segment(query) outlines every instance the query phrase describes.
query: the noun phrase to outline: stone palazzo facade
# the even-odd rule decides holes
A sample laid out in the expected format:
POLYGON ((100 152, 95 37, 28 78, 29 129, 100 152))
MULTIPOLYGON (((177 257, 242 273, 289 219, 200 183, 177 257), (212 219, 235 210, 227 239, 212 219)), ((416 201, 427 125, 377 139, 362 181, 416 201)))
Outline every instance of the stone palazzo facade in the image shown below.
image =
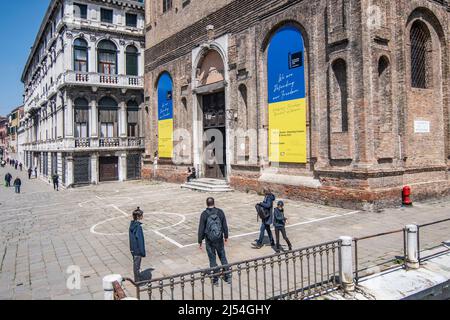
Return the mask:
POLYGON ((68 187, 105 181, 121 181, 140 178, 142 156, 144 149, 143 103, 144 71, 144 1, 130 0, 51 0, 50 4, 23 72, 25 113, 24 128, 25 141, 22 146, 25 168, 37 168, 38 175, 44 179, 50 179, 56 172, 59 176, 61 184, 68 187))
POLYGON ((268 186, 279 196, 351 208, 372 209, 401 203, 401 191, 404 185, 411 185, 413 200, 446 195, 449 189, 449 28, 450 6, 448 0, 254 0, 164 1, 146 1, 146 48, 145 55, 146 151, 142 173, 145 178, 179 182, 185 182, 188 167, 195 167, 198 177, 225 179, 235 190, 258 191, 268 186), (216 146, 217 138, 223 135, 223 143, 216 146))

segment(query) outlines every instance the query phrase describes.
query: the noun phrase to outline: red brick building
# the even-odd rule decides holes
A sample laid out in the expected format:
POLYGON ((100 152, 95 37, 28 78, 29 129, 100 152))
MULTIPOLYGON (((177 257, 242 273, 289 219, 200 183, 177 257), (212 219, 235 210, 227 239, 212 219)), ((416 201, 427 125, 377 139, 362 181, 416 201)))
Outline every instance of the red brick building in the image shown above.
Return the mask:
POLYGON ((186 180, 187 167, 196 167, 198 177, 225 179, 235 189, 260 191, 263 186, 270 186, 278 195, 345 207, 370 208, 401 203, 401 190, 404 185, 411 185, 414 199, 446 195, 448 191, 450 150, 449 139, 449 1, 425 0, 277 0, 213 0, 209 1, 157 0, 146 3, 146 150, 143 172, 144 177, 182 183, 186 180), (216 146, 217 137, 223 137, 223 143, 216 146), (159 155, 156 167, 154 161, 154 155, 159 155))

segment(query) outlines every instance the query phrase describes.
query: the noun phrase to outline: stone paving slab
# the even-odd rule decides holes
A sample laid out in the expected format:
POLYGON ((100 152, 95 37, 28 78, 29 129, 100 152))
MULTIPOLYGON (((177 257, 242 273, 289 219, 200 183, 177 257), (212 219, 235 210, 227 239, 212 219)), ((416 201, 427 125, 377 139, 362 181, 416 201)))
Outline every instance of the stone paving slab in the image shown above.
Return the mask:
MULTIPOLYGON (((28 180, 25 175, 9 167, 0 169, 0 176, 5 176, 7 169, 13 176, 20 175, 23 182, 22 195, 15 195, 13 189, 0 188, 0 299, 103 299, 101 277, 111 273, 117 273, 130 277, 132 273, 132 261, 129 253, 128 227, 132 211, 138 206, 145 212, 144 225, 148 255, 143 261, 143 268, 154 267, 154 277, 165 276, 207 267, 208 261, 205 251, 200 251, 196 243, 199 216, 204 209, 207 194, 181 189, 179 185, 138 181, 122 183, 110 183, 55 192, 48 184, 40 180, 28 180), (69 277, 68 268, 75 265, 81 269, 81 290, 68 290, 66 281, 69 277)), ((358 237, 398 229, 409 223, 423 223, 450 217, 450 201, 444 200, 421 203, 414 207, 389 209, 379 213, 357 212, 296 201, 286 200, 286 214, 289 219, 287 233, 296 248, 303 247, 336 239, 343 234, 358 237)), ((225 210, 229 225, 231 238, 226 248, 229 263, 275 253, 269 246, 259 250, 252 249, 251 243, 257 238, 259 228, 254 205, 263 198, 255 194, 235 193, 214 194, 218 206, 225 210)), ((394 259, 396 255, 401 254, 403 245, 401 236, 390 236, 361 242, 359 254, 360 264, 366 267, 394 259)), ((450 223, 424 229, 421 243, 424 247, 436 245, 449 238, 450 223)))

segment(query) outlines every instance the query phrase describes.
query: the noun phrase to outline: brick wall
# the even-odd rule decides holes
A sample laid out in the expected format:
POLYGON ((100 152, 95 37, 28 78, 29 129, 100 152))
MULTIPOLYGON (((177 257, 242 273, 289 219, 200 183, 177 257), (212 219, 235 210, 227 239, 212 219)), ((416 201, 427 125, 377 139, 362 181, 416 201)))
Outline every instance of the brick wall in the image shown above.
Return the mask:
MULTIPOLYGON (((449 68, 448 5, 447 1, 415 0, 313 0, 281 1, 265 0, 243 1, 213 1, 207 6, 193 0, 184 10, 174 1, 176 9, 167 14, 154 13, 148 20, 147 36, 154 39, 146 45, 146 92, 149 108, 146 121, 146 153, 150 160, 157 148, 157 108, 156 85, 159 75, 166 70, 172 75, 174 86, 174 127, 186 129, 192 133, 193 111, 199 97, 194 91, 195 83, 190 77, 198 66, 193 65, 193 51, 209 41, 227 34, 227 47, 225 66, 227 70, 227 109, 237 111, 238 119, 227 124, 230 129, 254 129, 257 133, 255 140, 245 140, 245 157, 228 159, 231 165, 228 179, 233 186, 243 191, 258 190, 262 187, 259 179, 263 171, 269 168, 267 134, 268 119, 267 108, 267 46, 271 36, 278 28, 287 23, 296 26, 304 36, 306 53, 305 62, 308 106, 307 135, 308 162, 304 164, 284 164, 278 170, 279 174, 313 177, 323 185, 319 188, 273 184, 281 193, 291 197, 301 197, 310 201, 348 206, 366 207, 399 203, 402 185, 411 184, 418 198, 444 195, 448 189, 448 159, 450 155, 448 120, 449 68), (411 47, 409 31, 415 20, 423 21, 430 33, 432 46, 431 73, 432 87, 425 89, 411 88, 411 47), (415 133, 414 122, 418 120, 430 122, 430 133, 415 133), (344 115, 342 108, 345 103, 347 111, 347 129, 343 130, 344 115), (344 62, 345 68, 332 69, 339 60, 344 62), (208 34, 207 25, 213 25, 215 29, 208 34), (256 159, 256 163, 244 163, 251 158, 256 159), (342 99, 344 86, 347 99, 342 99)), ((158 173, 158 178, 170 181, 182 181, 185 169, 167 163, 158 173)), ((195 151, 191 146, 191 163, 195 151)))

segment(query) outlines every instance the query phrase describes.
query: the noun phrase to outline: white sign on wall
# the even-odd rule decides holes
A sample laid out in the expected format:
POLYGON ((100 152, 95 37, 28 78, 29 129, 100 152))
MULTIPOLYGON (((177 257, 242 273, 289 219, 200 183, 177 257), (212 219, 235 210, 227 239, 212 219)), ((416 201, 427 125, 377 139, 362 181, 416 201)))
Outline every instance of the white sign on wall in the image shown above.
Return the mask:
POLYGON ((415 133, 430 133, 430 122, 428 121, 415 121, 414 124, 414 129, 415 133))

